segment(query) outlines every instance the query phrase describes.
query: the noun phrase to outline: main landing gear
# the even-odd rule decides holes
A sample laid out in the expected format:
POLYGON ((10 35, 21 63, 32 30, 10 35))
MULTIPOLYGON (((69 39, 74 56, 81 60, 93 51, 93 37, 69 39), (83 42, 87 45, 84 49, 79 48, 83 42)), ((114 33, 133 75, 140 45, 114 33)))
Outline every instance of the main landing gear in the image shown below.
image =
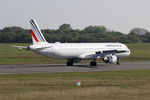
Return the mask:
POLYGON ((90 64, 90 66, 97 66, 97 62, 93 61, 91 61, 90 64))
POLYGON ((74 61, 72 60, 74 59, 69 59, 71 60, 68 60, 66 64, 68 65, 66 66, 73 66, 74 61))
MULTIPOLYGON (((74 60, 72 59, 70 59, 66 62, 67 66, 73 66, 74 62, 74 60)), ((90 62, 90 66, 97 66, 97 62, 94 61, 96 60, 90 62)))

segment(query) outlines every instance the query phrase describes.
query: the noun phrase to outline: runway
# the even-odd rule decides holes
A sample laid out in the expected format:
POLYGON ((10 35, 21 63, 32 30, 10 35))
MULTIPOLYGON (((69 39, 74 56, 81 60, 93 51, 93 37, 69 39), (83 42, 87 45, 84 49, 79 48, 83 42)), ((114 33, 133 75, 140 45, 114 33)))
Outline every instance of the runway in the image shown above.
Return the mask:
POLYGON ((150 62, 124 62, 119 65, 111 64, 106 64, 102 63, 97 65, 99 66, 94 67, 90 67, 89 64, 76 64, 73 66, 67 66, 64 64, 42 64, 26 65, 0 65, 0 74, 19 74, 36 73, 51 73, 68 72, 85 72, 102 71, 113 71, 130 70, 139 70, 150 69, 150 62))

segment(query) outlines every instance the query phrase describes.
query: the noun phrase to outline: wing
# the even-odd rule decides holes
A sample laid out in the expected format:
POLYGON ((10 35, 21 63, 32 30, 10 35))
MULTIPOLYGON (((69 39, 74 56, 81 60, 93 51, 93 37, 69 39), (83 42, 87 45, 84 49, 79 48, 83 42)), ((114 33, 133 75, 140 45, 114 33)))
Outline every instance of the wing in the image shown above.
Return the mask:
POLYGON ((117 51, 118 50, 107 50, 103 51, 91 52, 80 55, 78 57, 82 59, 95 59, 106 56, 106 55, 110 55, 110 54, 114 55, 117 51))
POLYGON ((78 57, 82 59, 95 59, 107 56, 108 55, 115 55, 117 53, 123 53, 127 51, 123 50, 119 50, 121 51, 115 50, 102 50, 104 51, 91 52, 80 55, 78 57))
POLYGON ((95 53, 96 55, 101 57, 112 54, 113 55, 117 54, 118 53, 125 53, 127 51, 123 50, 102 50, 104 51, 99 51, 95 53))
POLYGON ((100 56, 111 55, 109 54, 115 55, 117 52, 117 50, 105 50, 101 51, 95 52, 96 55, 102 57, 100 56))

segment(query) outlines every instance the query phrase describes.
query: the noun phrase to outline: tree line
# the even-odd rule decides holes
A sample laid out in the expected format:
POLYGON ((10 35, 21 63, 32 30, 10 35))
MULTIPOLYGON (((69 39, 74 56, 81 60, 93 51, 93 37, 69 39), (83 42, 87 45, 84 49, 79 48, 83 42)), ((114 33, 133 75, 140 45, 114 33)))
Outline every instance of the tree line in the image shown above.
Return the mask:
MULTIPOLYGON (((126 34, 116 31, 111 31, 104 26, 91 26, 93 25, 84 28, 83 30, 76 29, 72 29, 71 25, 69 24, 62 24, 64 25, 60 25, 59 29, 53 30, 55 29, 46 29, 42 30, 42 32, 44 35, 47 41, 51 43, 58 42, 58 41, 63 43, 66 42, 71 43, 75 42, 80 43, 85 42, 83 43, 90 42, 113 42, 130 43, 150 43, 150 33, 148 30, 141 28, 135 28, 131 30, 128 34, 126 34)), ((0 30, 0 43, 30 43, 32 42, 31 35, 31 30, 13 26, 11 27, 6 27, 0 30)))

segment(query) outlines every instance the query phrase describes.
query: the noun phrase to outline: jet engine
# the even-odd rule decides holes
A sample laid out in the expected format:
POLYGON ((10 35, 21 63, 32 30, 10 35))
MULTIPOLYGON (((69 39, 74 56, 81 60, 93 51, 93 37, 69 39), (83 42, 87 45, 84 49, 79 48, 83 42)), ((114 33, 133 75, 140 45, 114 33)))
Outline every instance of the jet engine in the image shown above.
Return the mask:
POLYGON ((111 64, 117 62, 117 57, 114 55, 108 55, 103 58, 101 59, 106 63, 110 63, 111 64))

